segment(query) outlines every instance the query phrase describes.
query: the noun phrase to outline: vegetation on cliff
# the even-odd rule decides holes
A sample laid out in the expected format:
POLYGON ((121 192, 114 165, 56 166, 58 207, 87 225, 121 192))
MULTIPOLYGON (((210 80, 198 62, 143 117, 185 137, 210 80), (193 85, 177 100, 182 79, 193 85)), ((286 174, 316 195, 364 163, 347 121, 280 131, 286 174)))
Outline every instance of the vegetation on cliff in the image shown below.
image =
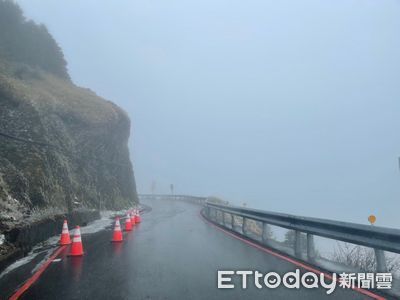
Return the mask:
POLYGON ((117 209, 130 205, 137 201, 135 182, 127 144, 130 133, 130 121, 126 113, 114 104, 99 97, 90 90, 78 87, 70 81, 62 51, 43 25, 39 25, 25 19, 19 7, 12 1, 0 0, 0 90, 0 232, 8 229, 14 223, 20 222, 24 216, 29 216, 34 208, 53 208, 58 211, 71 211, 77 207, 117 209))
POLYGON ((57 76, 68 79, 67 65, 62 51, 54 39, 43 24, 39 25, 32 21, 25 18, 19 6, 12 1, 8 0, 0 0, 0 56, 7 60, 26 64, 34 67, 38 67, 57 76))

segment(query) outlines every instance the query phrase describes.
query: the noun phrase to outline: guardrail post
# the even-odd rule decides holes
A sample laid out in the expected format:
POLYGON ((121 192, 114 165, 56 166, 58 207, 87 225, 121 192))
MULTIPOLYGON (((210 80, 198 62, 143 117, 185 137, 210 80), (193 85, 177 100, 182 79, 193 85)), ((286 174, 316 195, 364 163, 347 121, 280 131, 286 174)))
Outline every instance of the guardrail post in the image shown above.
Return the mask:
POLYGON ((233 213, 232 215, 232 230, 237 231, 236 228, 235 224, 236 225, 235 219, 236 217, 233 213))
POLYGON ((221 224, 223 223, 223 220, 220 219, 223 218, 223 212, 222 211, 218 211, 219 213, 218 212, 219 215, 218 220, 219 218, 218 223, 221 224))
POLYGON ((268 243, 269 238, 268 237, 268 224, 263 222, 262 225, 262 242, 267 245, 268 243))
POLYGON ((295 256, 301 258, 302 255, 301 250, 301 232, 296 230, 295 229, 295 233, 294 248, 295 256))
POLYGON ((215 210, 214 208, 210 208, 210 219, 213 220, 214 220, 215 210))
POLYGON ((226 216, 225 212, 222 212, 223 223, 224 227, 227 227, 226 220, 226 216))
POLYGON ((307 257, 310 262, 311 260, 311 262, 315 260, 316 256, 315 248, 314 243, 314 236, 311 234, 307 233, 307 257))
POLYGON ((230 214, 231 219, 230 222, 232 231, 233 229, 234 231, 234 218, 233 214, 230 214))
POLYGON ((375 253, 376 261, 376 270, 377 272, 386 273, 387 271, 387 267, 386 263, 385 254, 383 250, 379 249, 374 249, 375 253))
POLYGON ((245 235, 246 235, 247 223, 247 218, 243 217, 242 228, 242 234, 245 235))

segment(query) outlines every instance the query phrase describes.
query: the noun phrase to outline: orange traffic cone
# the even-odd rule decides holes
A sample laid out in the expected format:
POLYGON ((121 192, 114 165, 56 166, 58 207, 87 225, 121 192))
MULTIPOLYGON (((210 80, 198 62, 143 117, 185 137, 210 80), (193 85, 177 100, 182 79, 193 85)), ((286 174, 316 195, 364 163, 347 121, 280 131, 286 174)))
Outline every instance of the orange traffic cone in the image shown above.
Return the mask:
POLYGON ((132 212, 130 215, 131 215, 131 225, 134 226, 135 224, 135 216, 132 212))
POLYGON ((141 221, 140 212, 139 214, 139 209, 136 210, 135 221, 136 223, 140 223, 141 221))
POLYGON ((117 217, 116 219, 114 231, 113 236, 112 242, 121 242, 123 241, 123 237, 120 224, 119 218, 117 217))
POLYGON ((84 252, 83 251, 82 241, 81 238, 80 228, 81 227, 77 226, 76 227, 74 234, 70 251, 69 256, 82 256, 84 252))
POLYGON ((67 245, 71 243, 70 236, 68 228, 67 220, 64 220, 63 226, 62 228, 62 232, 59 243, 61 245, 67 245))
POLYGON ((125 230, 127 231, 131 231, 132 229, 131 217, 130 216, 128 212, 125 223, 125 230))

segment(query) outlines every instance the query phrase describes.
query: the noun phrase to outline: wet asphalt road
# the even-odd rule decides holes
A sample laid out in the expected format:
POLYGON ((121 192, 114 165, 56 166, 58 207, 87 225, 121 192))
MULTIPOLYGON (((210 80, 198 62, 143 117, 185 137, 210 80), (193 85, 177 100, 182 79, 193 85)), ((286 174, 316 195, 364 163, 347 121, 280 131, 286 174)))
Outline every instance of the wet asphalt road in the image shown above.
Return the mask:
POLYGON ((258 270, 264 273, 275 271, 281 274, 288 271, 293 271, 298 267, 258 250, 228 235, 204 222, 199 215, 199 206, 176 201, 151 200, 144 203, 152 207, 152 211, 142 216, 142 222, 129 233, 124 233, 125 241, 121 244, 109 243, 113 232, 109 229, 83 237, 85 255, 81 258, 73 258, 60 255, 61 261, 52 263, 36 283, 23 295, 22 299, 325 299, 368 299, 367 297, 351 290, 337 289, 332 295, 327 296, 324 288, 291 290, 285 288, 271 289, 264 288, 259 291, 249 280, 249 289, 243 290, 237 282, 237 288, 230 290, 217 290, 217 270, 258 270))

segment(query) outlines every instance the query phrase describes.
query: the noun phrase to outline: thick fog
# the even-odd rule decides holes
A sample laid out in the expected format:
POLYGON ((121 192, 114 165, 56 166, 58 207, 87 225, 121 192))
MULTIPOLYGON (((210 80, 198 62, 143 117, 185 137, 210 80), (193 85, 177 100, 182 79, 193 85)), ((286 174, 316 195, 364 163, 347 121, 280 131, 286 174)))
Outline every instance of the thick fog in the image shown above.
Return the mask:
POLYGON ((280 1, 258 0, 247 1, 225 0, 186 1, 182 0, 113 1, 99 0, 18 0, 29 18, 45 23, 64 51, 73 80, 120 105, 129 113, 132 123, 131 153, 139 192, 148 194, 153 179, 158 193, 169 193, 169 184, 174 183, 176 193, 218 196, 233 203, 274 211, 366 223, 369 213, 377 214, 377 225, 400 226, 400 175, 398 163, 400 152, 400 2, 393 0, 280 1))

